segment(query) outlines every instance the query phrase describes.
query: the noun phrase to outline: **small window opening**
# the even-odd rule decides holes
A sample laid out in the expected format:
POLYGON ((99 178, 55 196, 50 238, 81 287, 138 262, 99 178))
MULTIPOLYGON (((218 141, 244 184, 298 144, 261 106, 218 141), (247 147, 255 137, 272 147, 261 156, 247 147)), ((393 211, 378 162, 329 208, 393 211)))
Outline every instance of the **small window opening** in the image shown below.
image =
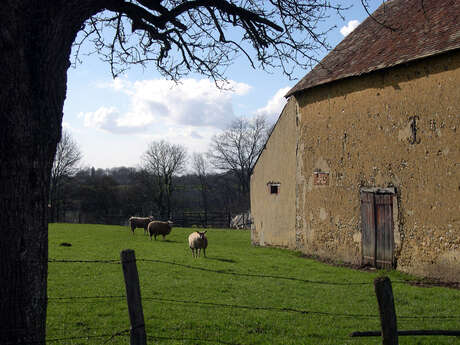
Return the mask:
POLYGON ((280 183, 278 182, 273 182, 271 181, 267 183, 269 193, 272 194, 279 194, 280 188, 280 183))

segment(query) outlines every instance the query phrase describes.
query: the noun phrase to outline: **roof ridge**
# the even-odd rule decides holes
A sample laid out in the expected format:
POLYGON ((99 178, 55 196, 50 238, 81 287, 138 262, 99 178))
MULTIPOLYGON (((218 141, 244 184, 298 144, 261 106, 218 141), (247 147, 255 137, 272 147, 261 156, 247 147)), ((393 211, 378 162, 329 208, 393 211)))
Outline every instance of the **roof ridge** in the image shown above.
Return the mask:
POLYGON ((304 90, 348 77, 355 76, 394 66, 421 58, 435 55, 460 48, 460 1, 454 0, 392 0, 384 2, 354 30, 349 34, 285 95, 287 97, 304 90))

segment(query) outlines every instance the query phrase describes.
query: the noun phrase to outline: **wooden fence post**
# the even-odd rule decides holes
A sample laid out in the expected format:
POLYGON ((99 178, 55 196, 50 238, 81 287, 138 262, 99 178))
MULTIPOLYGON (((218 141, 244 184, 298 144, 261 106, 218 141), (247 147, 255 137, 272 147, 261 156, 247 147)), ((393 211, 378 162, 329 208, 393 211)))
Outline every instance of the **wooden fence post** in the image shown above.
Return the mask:
POLYGON ((130 345, 147 345, 143 311, 142 307, 140 290, 139 279, 136 263, 135 254, 133 250, 128 249, 121 252, 121 260, 125 283, 128 308, 131 326, 130 335, 130 345))
POLYGON ((374 287, 378 302, 381 323, 382 335, 382 345, 398 345, 398 341, 397 324, 395 308, 391 282, 388 277, 379 277, 374 280, 374 287))

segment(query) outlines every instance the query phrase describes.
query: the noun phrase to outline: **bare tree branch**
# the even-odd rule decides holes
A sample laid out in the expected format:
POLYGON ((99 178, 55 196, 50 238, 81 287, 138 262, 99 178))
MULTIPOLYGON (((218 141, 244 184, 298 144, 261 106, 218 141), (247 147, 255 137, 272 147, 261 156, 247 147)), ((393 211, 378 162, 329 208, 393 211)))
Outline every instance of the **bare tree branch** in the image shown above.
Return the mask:
POLYGON ((233 123, 230 128, 225 131, 221 134, 213 137, 207 155, 211 163, 216 169, 224 171, 230 171, 236 175, 240 182, 241 191, 245 194, 249 192, 250 178, 255 163, 267 139, 267 125, 264 117, 258 117, 251 121, 243 119, 239 119, 233 123))
POLYGON ((65 130, 63 130, 60 142, 58 144, 51 172, 50 185, 50 195, 49 202, 52 208, 53 214, 54 221, 59 221, 59 209, 62 197, 63 181, 67 178, 74 176, 79 170, 79 164, 82 158, 82 154, 78 145, 74 140, 69 132, 65 130))
POLYGON ((345 8, 339 1, 313 0, 305 1, 283 0, 272 0, 264 2, 252 0, 241 1, 227 0, 162 1, 142 0, 120 0, 107 2, 106 11, 99 13, 87 21, 76 44, 74 62, 79 61, 78 56, 82 52, 81 45, 85 42, 91 41, 95 52, 110 64, 113 76, 119 75, 131 64, 145 65, 151 61, 165 77, 176 80, 191 72, 198 72, 217 81, 225 80, 225 71, 239 54, 243 54, 253 68, 259 67, 269 71, 278 67, 291 78, 294 68, 310 68, 317 63, 317 53, 329 47, 325 41, 330 28, 323 29, 324 20, 332 10, 340 14, 345 8))
POLYGON ((171 196, 174 190, 173 180, 173 176, 182 173, 185 169, 187 158, 186 148, 180 145, 171 144, 163 140, 158 142, 154 140, 150 145, 142 157, 143 167, 152 177, 155 180, 158 187, 158 191, 156 196, 151 196, 155 198, 160 215, 170 217, 171 213, 171 196))

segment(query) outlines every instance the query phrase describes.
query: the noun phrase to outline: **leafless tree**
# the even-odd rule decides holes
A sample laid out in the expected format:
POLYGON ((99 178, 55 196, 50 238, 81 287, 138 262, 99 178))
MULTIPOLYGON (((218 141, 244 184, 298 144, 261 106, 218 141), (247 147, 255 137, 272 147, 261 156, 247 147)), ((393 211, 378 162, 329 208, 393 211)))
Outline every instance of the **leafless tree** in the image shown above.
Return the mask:
POLYGON ((217 169, 223 171, 232 171, 238 178, 242 194, 247 196, 250 186, 250 178, 255 163, 267 140, 267 125, 264 117, 260 116, 253 120, 249 120, 241 118, 233 122, 231 126, 221 134, 216 135, 212 138, 208 156, 212 165, 217 169))
POLYGON ((340 13, 344 8, 339 1, 328 1, 320 0, 298 1, 287 0, 283 1, 245 1, 225 0, 211 1, 205 0, 180 2, 176 1, 160 1, 138 0, 133 2, 123 1, 100 1, 107 4, 107 11, 101 12, 87 20, 84 27, 77 40, 73 62, 78 63, 80 50, 85 41, 89 41, 102 58, 109 63, 113 75, 117 76, 133 63, 144 65, 153 62, 164 76, 177 80, 186 73, 193 71, 220 81, 225 79, 224 72, 239 53, 245 55, 250 65, 264 69, 281 68, 286 75, 291 76, 295 67, 310 68, 317 63, 316 54, 319 49, 328 48, 326 38, 330 28, 320 29, 322 22, 329 14, 328 9, 340 13), (255 57, 250 53, 255 50, 255 57))
POLYGON ((82 158, 82 154, 78 145, 71 135, 67 130, 63 130, 61 139, 58 144, 51 172, 50 202, 52 215, 54 221, 59 221, 60 211, 62 200, 63 183, 65 179, 74 175, 79 171, 79 164, 82 158))
POLYGON ((210 187, 208 179, 208 176, 210 172, 210 167, 208 161, 203 153, 194 153, 192 157, 192 166, 194 171, 198 177, 200 182, 202 205, 203 205, 204 215, 203 225, 207 227, 208 217, 209 206, 208 199, 208 195, 210 187))
POLYGON ((186 1, 164 0, 3 0, 0 9, 0 84, 0 215, 0 252, 4 259, 0 268, 0 285, 0 323, 4 329, 17 331, 0 332, 0 343, 45 344, 48 239, 46 210, 50 185, 50 176, 57 145, 61 137, 63 107, 66 94, 67 72, 74 46, 73 62, 78 61, 83 50, 92 49, 83 42, 93 43, 92 47, 110 64, 114 76, 132 63, 145 64, 151 62, 163 75, 176 80, 188 72, 198 72, 219 81, 237 54, 245 55, 250 65, 267 69, 280 68, 290 77, 295 66, 306 70, 316 62, 315 51, 326 46, 327 31, 322 22, 329 10, 340 11, 342 7, 340 0, 270 0, 266 1, 244 0, 204 0, 186 1))
POLYGON ((171 144, 163 140, 159 141, 153 141, 149 146, 147 150, 142 157, 142 164, 144 168, 152 177, 155 181, 158 187, 155 198, 161 217, 165 216, 169 219, 171 215, 171 196, 174 190, 173 180, 173 176, 184 172, 187 160, 187 153, 185 147, 181 146, 182 145, 171 144))

